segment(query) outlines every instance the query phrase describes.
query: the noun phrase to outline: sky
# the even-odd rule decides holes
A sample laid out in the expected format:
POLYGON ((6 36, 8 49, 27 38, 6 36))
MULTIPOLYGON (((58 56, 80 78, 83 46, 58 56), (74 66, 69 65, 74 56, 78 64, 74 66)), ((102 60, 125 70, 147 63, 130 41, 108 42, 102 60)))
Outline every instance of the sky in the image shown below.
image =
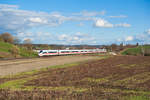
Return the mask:
POLYGON ((141 44, 150 44, 150 0, 0 0, 0 33, 8 32, 22 40, 22 41, 26 39, 31 39, 34 44, 56 44, 77 45, 81 45, 85 44, 92 45, 105 45, 114 43, 117 44, 123 43, 126 44, 136 44, 137 42, 141 44))

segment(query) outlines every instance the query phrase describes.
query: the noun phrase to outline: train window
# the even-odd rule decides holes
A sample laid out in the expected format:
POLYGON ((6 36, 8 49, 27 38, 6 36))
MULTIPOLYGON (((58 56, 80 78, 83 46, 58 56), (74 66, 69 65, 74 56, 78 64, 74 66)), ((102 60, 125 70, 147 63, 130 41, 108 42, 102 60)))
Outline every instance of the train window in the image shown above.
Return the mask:
POLYGON ((69 51, 61 51, 61 53, 69 53, 69 51))
POLYGON ((79 52, 77 51, 71 51, 74 52, 79 52))
POLYGON ((43 54, 47 53, 48 52, 43 52, 43 54))
POLYGON ((52 51, 54 52, 47 52, 50 53, 58 53, 56 52, 52 51))

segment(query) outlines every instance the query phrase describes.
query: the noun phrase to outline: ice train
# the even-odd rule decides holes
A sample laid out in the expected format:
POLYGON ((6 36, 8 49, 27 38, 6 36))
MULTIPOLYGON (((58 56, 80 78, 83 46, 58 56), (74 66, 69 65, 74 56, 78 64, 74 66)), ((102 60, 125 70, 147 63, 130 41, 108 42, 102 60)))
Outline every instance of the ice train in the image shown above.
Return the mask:
POLYGON ((85 49, 83 50, 40 50, 38 54, 40 56, 45 56, 58 55, 67 55, 80 54, 84 54, 97 53, 105 53, 108 51, 105 49, 85 49))

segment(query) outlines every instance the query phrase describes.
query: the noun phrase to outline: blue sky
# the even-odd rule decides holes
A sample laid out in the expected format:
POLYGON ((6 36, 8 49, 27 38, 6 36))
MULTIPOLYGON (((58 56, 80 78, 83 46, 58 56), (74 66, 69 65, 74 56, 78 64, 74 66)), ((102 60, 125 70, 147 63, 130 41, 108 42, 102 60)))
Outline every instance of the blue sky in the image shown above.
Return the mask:
POLYGON ((97 44, 97 45, 117 43, 118 44, 123 42, 124 44, 131 43, 135 43, 140 42, 138 43, 145 44, 150 43, 150 0, 43 0, 0 0, 0 33, 9 32, 22 40, 29 38, 31 39, 33 43, 56 44, 88 44, 93 45, 97 44))

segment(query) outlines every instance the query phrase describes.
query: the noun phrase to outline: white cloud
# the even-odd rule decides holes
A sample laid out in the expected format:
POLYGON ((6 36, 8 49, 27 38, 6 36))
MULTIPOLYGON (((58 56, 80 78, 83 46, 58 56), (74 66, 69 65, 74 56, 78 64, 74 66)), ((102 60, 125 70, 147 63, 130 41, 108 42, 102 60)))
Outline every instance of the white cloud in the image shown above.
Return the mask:
POLYGON ((150 30, 149 28, 146 32, 146 33, 150 35, 150 30))
MULTIPOLYGON (((24 10, 18 9, 20 8, 16 5, 10 5, 0 4, 0 32, 6 32, 4 31, 15 33, 25 31, 31 28, 46 26, 51 27, 55 27, 67 21, 94 21, 96 27, 107 27, 105 28, 115 27, 115 25, 112 24, 105 20, 98 17, 100 15, 104 15, 105 13, 105 11, 101 11, 99 12, 95 11, 95 12, 84 11, 77 13, 72 16, 72 14, 71 14, 67 16, 62 15, 58 12, 53 12, 49 13, 45 12, 39 12, 24 10)), ((116 25, 116 26, 125 27, 129 27, 129 24, 127 24, 123 23, 125 24, 120 24, 116 25)), ((83 26, 83 23, 80 23, 79 26, 83 26)))
POLYGON ((89 37, 89 35, 84 33, 78 32, 74 34, 76 35, 74 36, 81 37, 89 37))
POLYGON ((73 39, 78 41, 79 39, 79 37, 73 37, 73 39))
POLYGON ((107 12, 105 11, 104 10, 99 12, 95 11, 91 11, 91 12, 85 10, 83 11, 82 11, 78 13, 73 13, 73 15, 86 16, 94 16, 103 15, 107 12))
POLYGON ((129 16, 124 15, 121 15, 117 16, 108 16, 111 18, 127 18, 129 16))
POLYGON ((102 27, 109 28, 113 27, 113 24, 112 24, 107 21, 103 19, 98 19, 97 21, 96 19, 95 26, 98 27, 102 27))
POLYGON ((14 9, 20 8, 16 5, 12 5, 4 4, 0 4, 0 9, 3 9, 8 8, 6 9, 13 8, 13 9, 16 8, 14 9))
POLYGON ((131 25, 126 23, 114 24, 111 23, 103 19, 97 19, 94 24, 95 27, 101 27, 106 28, 119 27, 131 27, 131 25))
POLYGON ((34 17, 36 18, 29 18, 30 21, 34 23, 47 23, 47 20, 44 20, 38 17, 34 17))
MULTIPOLYGON (((53 12, 49 13, 43 12, 39 12, 24 10, 20 10, 18 6, 16 5, 5 5, 1 4, 0 7, 0 27, 1 31, 8 31, 19 32, 27 30, 33 27, 39 26, 43 26, 45 25, 50 27, 57 26, 65 22, 66 21, 94 21, 95 19, 94 17, 82 16, 64 16, 62 15, 58 12, 53 12)), ((85 16, 87 14, 88 16, 88 13, 84 12, 85 16)), ((89 15, 91 14, 93 13, 89 13, 89 15)))
POLYGON ((132 41, 134 38, 131 36, 129 36, 125 38, 125 41, 132 41))
POLYGON ((150 37, 149 32, 150 34, 150 29, 149 29, 144 32, 140 34, 138 34, 134 36, 129 36, 123 39, 124 38, 120 39, 117 39, 117 42, 123 42, 127 43, 125 42, 135 43, 146 44, 150 44, 150 37))
POLYGON ((146 43, 150 44, 150 29, 147 30, 141 34, 135 36, 136 40, 137 41, 138 41, 144 44, 145 43, 146 43))
MULTIPOLYGON (((113 24, 108 21, 104 19, 101 19, 100 16, 105 14, 105 11, 96 12, 81 11, 83 12, 76 13, 76 15, 72 15, 72 14, 65 16, 58 12, 53 12, 49 13, 45 12, 39 12, 26 10, 22 10, 16 5, 8 5, 0 4, 0 32, 6 32, 16 33, 16 35, 20 38, 30 38, 34 40, 40 40, 36 42, 45 41, 50 41, 49 43, 51 43, 51 41, 58 41, 64 42, 64 41, 69 44, 69 43, 74 44, 80 43, 81 44, 96 43, 96 40, 92 37, 87 34, 86 34, 79 32, 75 33, 73 36, 65 34, 59 35, 55 34, 51 35, 50 33, 46 33, 40 32, 35 33, 29 32, 30 28, 33 28, 46 26, 51 27, 55 27, 67 21, 79 21, 77 22, 90 21, 95 22, 94 26, 99 27, 109 28, 116 27, 129 27, 129 24, 124 23, 122 24, 113 24)), ((83 26, 85 24, 81 23, 80 22, 79 26, 83 26)))
POLYGON ((50 27, 59 25, 64 22, 63 21, 64 16, 59 16, 55 14, 51 14, 44 12, 38 12, 23 10, 21 10, 17 8, 19 6, 9 5, 0 5, 0 8, 3 8, 1 9, 0 10, 0 27, 1 31, 14 31, 15 33, 18 32, 24 31, 33 27, 46 25, 50 27))
POLYGON ((79 32, 77 32, 77 33, 69 35, 67 34, 58 35, 58 40, 62 42, 60 43, 71 44, 91 44, 96 43, 95 38, 94 38, 91 36, 90 36, 87 34, 79 32))
POLYGON ((52 42, 56 40, 56 36, 54 34, 52 35, 51 33, 45 32, 34 32, 36 33, 32 32, 23 32, 25 33, 21 32, 19 33, 17 33, 16 36, 21 39, 23 40, 26 39, 32 39, 33 43, 54 43, 52 42))
POLYGON ((65 40, 69 38, 67 34, 61 34, 63 35, 59 35, 58 38, 60 40, 65 40))
POLYGON ((121 23, 119 24, 115 24, 115 27, 131 27, 131 25, 126 23, 121 23))

